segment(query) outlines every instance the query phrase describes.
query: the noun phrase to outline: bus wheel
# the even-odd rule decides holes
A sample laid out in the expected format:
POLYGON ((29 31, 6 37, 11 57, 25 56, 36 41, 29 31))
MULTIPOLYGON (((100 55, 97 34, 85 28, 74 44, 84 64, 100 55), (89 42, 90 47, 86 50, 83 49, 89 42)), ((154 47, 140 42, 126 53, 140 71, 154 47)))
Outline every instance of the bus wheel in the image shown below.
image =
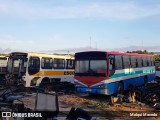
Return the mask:
POLYGON ((144 79, 144 84, 145 86, 148 82, 147 76, 145 76, 144 79))
POLYGON ((122 82, 120 82, 118 86, 118 94, 123 94, 124 92, 124 86, 122 82))

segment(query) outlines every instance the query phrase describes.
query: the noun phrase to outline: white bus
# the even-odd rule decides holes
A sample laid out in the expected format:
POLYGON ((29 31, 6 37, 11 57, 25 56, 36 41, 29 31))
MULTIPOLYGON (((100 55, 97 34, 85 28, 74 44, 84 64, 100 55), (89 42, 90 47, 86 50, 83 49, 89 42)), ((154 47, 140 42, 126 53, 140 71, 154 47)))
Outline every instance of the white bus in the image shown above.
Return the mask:
POLYGON ((26 53, 18 52, 14 52, 10 54, 8 62, 7 71, 7 75, 11 75, 14 76, 14 79, 21 80, 23 81, 25 87, 38 86, 41 84, 39 83, 46 83, 63 82, 74 83, 74 56, 72 55, 60 55, 52 54, 54 55, 49 54, 33 53, 26 53), (13 72, 15 68, 15 61, 16 61, 19 60, 19 64, 18 73, 17 75, 13 75, 13 72))

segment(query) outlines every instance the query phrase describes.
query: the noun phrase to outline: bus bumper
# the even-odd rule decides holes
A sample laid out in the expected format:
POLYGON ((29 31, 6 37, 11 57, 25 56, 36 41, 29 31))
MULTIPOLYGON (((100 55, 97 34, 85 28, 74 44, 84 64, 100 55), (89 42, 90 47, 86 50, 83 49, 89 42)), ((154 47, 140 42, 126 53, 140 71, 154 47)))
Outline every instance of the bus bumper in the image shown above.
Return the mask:
POLYGON ((77 92, 84 93, 97 94, 101 94, 110 95, 108 93, 108 89, 97 89, 93 88, 95 89, 91 88, 76 88, 77 92))

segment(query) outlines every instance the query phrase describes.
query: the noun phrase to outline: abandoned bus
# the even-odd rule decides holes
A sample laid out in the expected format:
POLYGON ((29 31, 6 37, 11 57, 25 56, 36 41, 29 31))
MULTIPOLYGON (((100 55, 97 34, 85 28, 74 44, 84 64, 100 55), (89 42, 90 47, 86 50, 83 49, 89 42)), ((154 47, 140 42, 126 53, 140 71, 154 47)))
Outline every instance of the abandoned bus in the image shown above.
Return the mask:
POLYGON ((39 86, 40 83, 44 82, 48 83, 56 81, 61 82, 68 82, 73 83, 74 81, 74 77, 73 79, 74 73, 74 56, 70 55, 55 55, 35 53, 29 53, 13 52, 15 53, 11 53, 9 57, 7 69, 7 75, 12 75, 15 68, 14 65, 15 61, 19 60, 18 76, 14 75, 14 78, 17 79, 22 80, 25 86, 25 87, 38 86, 39 86))
POLYGON ((102 94, 109 95, 116 93, 123 93, 123 91, 128 89, 130 85, 140 86, 155 79, 155 72, 154 59, 153 55, 145 54, 128 53, 116 52, 91 51, 89 52, 80 52, 75 54, 75 82, 76 90, 79 92, 98 94, 102 94))

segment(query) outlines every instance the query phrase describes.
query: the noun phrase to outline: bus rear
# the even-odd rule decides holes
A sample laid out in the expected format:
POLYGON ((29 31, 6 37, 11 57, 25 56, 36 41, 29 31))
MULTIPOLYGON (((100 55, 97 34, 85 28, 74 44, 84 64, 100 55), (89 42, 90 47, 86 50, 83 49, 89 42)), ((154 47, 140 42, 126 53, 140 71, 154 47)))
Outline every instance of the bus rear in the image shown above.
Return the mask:
POLYGON ((108 90, 103 81, 107 79, 108 79, 107 64, 107 57, 106 52, 94 51, 96 52, 84 52, 76 53, 75 56, 76 63, 75 74, 75 82, 76 89, 78 92, 98 94, 108 94, 108 90))

